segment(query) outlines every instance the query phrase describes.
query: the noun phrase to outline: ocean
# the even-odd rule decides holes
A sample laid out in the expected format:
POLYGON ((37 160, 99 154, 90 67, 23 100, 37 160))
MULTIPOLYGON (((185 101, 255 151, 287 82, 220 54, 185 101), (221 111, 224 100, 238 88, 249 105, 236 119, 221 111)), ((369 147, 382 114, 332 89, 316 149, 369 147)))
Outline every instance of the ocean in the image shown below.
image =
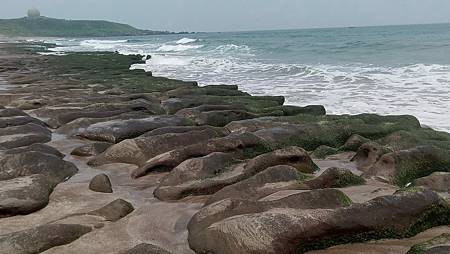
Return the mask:
POLYGON ((50 49, 53 54, 82 51, 116 51, 122 54, 141 54, 153 56, 144 64, 137 64, 130 67, 152 71, 154 75, 186 80, 197 80, 200 85, 221 84, 237 84, 241 89, 254 95, 282 95, 286 97, 287 104, 296 105, 320 104, 325 106, 329 114, 355 114, 368 112, 382 114, 410 114, 419 118, 422 124, 438 130, 450 131, 450 24, 313 29, 243 32, 209 33, 132 37, 65 39, 48 39, 47 42, 57 43, 57 47, 50 49))

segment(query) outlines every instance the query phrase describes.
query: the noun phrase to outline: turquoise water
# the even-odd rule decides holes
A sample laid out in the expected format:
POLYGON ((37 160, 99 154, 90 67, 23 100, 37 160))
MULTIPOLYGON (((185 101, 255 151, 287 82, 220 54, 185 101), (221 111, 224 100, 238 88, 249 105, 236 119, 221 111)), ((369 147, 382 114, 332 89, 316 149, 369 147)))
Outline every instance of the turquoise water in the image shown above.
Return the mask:
POLYGON ((59 45, 52 50, 56 55, 69 51, 117 51, 123 54, 149 54, 153 57, 144 64, 139 64, 132 67, 149 70, 158 75, 188 80, 197 80, 201 84, 238 84, 241 89, 256 95, 285 95, 289 104, 301 105, 314 104, 324 104, 330 113, 354 113, 371 112, 385 114, 411 114, 416 116, 425 124, 438 129, 450 131, 450 24, 438 24, 434 25, 423 25, 295 30, 219 33, 201 33, 185 35, 153 36, 142 37, 69 39, 51 40, 59 45))

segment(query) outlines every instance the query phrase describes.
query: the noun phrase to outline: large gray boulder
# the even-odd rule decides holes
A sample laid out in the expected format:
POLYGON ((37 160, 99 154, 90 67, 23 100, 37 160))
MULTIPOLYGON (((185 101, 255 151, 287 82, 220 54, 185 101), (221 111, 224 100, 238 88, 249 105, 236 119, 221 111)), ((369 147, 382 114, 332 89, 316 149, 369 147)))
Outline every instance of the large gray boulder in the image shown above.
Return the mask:
POLYGON ((204 142, 211 138, 212 138, 222 135, 211 128, 202 130, 178 133, 167 133, 159 135, 137 137, 133 139, 128 139, 113 145, 107 149, 101 154, 97 156, 88 162, 89 165, 96 166, 111 163, 125 163, 141 165, 151 158, 174 149, 187 146, 201 142, 204 142))
POLYGON ((109 142, 113 143, 117 143, 124 140, 137 137, 147 132, 161 127, 172 126, 189 125, 189 122, 184 118, 173 116, 154 116, 142 119, 122 120, 113 120, 106 122, 102 122, 91 125, 79 133, 79 136, 92 140, 109 142))
POLYGON ((290 165, 303 172, 314 172, 318 167, 312 161, 307 152, 300 148, 296 147, 289 147, 260 155, 252 159, 247 162, 228 167, 222 167, 218 171, 213 174, 205 174, 205 172, 197 172, 191 175, 186 181, 182 182, 173 181, 169 182, 163 182, 154 192, 157 197, 164 200, 180 199, 188 195, 205 195, 215 193, 226 186, 242 181, 270 167, 278 165, 290 165))
POLYGON ((378 161, 364 173, 363 177, 371 177, 403 187, 417 179, 429 175, 434 172, 447 171, 450 167, 450 158, 448 155, 448 150, 443 149, 432 146, 420 146, 406 150, 402 150, 389 153, 382 155, 378 161))
POLYGON ((60 152, 56 149, 55 148, 45 144, 37 143, 29 146, 11 149, 3 151, 1 152, 4 154, 16 154, 30 152, 38 152, 46 154, 53 155, 62 159, 66 156, 60 152))
POLYGON ((175 114, 189 119, 193 121, 198 125, 206 125, 217 126, 221 127, 233 121, 254 118, 258 115, 243 110, 236 106, 230 105, 203 105, 193 108, 182 109, 175 114))
POLYGON ((194 121, 198 120, 199 117, 201 113, 205 112, 214 111, 233 110, 237 110, 240 108, 235 105, 201 105, 201 106, 189 108, 185 108, 180 110, 175 113, 176 115, 190 119, 194 121))
POLYGON ((287 105, 282 105, 281 108, 285 116, 290 116, 302 114, 311 115, 324 115, 326 114, 326 110, 324 106, 322 105, 308 105, 303 107, 299 106, 287 105))
POLYGON ((184 182, 213 177, 220 173, 233 164, 238 163, 239 158, 239 154, 233 153, 229 153, 215 152, 203 157, 195 158, 190 159, 183 162, 172 170, 170 174, 161 179, 160 186, 175 185, 184 183, 184 182))
POLYGON ((294 167, 286 165, 279 165, 277 166, 270 167, 255 175, 247 179, 225 187, 210 196, 205 203, 205 205, 211 204, 223 199, 232 198, 237 198, 249 200, 256 200, 282 190, 297 189, 300 187, 299 180, 300 172, 294 167))
POLYGON ((45 207, 48 203, 52 187, 43 175, 35 174, 33 175, 20 177, 4 181, 0 181, 0 217, 14 216, 20 214, 28 214, 45 207))
POLYGON ((202 125, 208 125, 221 127, 226 125, 231 122, 234 121, 253 118, 258 117, 258 115, 244 110, 215 110, 213 111, 201 112, 198 117, 194 120, 197 124, 202 125))
POLYGON ((414 234, 434 226, 448 223, 450 211, 448 204, 435 193, 428 191, 419 192, 402 192, 391 196, 379 197, 362 204, 353 204, 347 207, 332 209, 306 209, 276 208, 261 212, 244 214, 239 216, 234 216, 223 219, 199 230, 195 228, 190 228, 189 241, 191 248, 198 253, 214 253, 218 254, 227 253, 303 253, 307 251, 353 241, 376 239, 387 236, 387 232, 394 236, 414 234), (445 217, 437 221, 435 216, 445 217))
POLYGON ((340 168, 332 167, 334 168, 329 168, 325 170, 322 174, 317 177, 313 179, 309 179, 304 181, 301 181, 303 186, 305 186, 309 189, 313 189, 336 188, 344 188, 346 187, 365 184, 365 180, 360 176, 354 174, 349 170, 340 168))
POLYGON ((105 174, 99 174, 92 179, 89 184, 89 189, 96 192, 108 193, 112 193, 113 192, 111 183, 109 177, 105 174))
POLYGON ((5 128, 0 129, 0 149, 10 149, 20 147, 28 146, 37 143, 45 143, 51 141, 51 131, 44 127, 33 123, 29 123, 25 125, 17 126, 5 128))
POLYGON ((84 145, 83 145, 72 150, 71 155, 73 155, 83 157, 95 156, 103 152, 108 148, 113 145, 112 143, 104 142, 95 142, 84 145))
POLYGON ((71 137, 75 137, 81 132, 85 131, 88 127, 97 123, 107 122, 116 120, 120 120, 141 119, 149 117, 150 115, 143 112, 129 112, 110 117, 100 118, 79 118, 68 123, 63 125, 56 130, 57 133, 66 135, 71 137))
POLYGON ((203 105, 236 105, 243 109, 262 110, 266 108, 271 108, 283 105, 285 100, 284 96, 223 96, 222 91, 221 91, 220 95, 209 95, 205 96, 199 95, 183 96, 183 98, 170 98, 161 102, 161 105, 168 114, 173 114, 182 109, 195 107, 203 105))
POLYGON ((0 128, 4 128, 13 126, 17 126, 24 125, 30 123, 32 123, 43 126, 46 126, 46 124, 40 120, 37 119, 29 116, 14 116, 10 117, 1 117, 0 120, 0 128))
POLYGON ((362 171, 368 171, 379 159, 383 154, 383 150, 381 145, 375 142, 368 142, 366 143, 361 145, 358 149, 355 155, 351 160, 351 161, 356 163, 357 168, 362 171))
MULTIPOLYGON (((92 104, 88 106, 78 109, 72 109, 70 108, 62 112, 59 112, 54 109, 44 114, 44 118, 50 116, 51 118, 48 122, 52 127, 56 128, 62 125, 73 121, 80 118, 100 118, 111 117, 125 113, 130 112, 142 112, 150 114, 161 114, 162 110, 158 107, 142 99, 138 99, 127 102, 117 103, 104 103, 92 104)), ((39 111, 45 110, 44 108, 39 111)))
POLYGON ((75 165, 60 158, 53 155, 33 151, 24 153, 4 155, 0 160, 0 180, 7 180, 23 176, 27 176, 35 174, 40 174, 46 177, 50 185, 54 187, 59 183, 74 175, 78 170, 75 165))
POLYGON ((323 173, 316 177, 313 175, 303 173, 294 167, 286 165, 280 165, 278 166, 270 167, 254 176, 247 179, 225 187, 212 195, 208 199, 205 203, 206 205, 228 198, 240 198, 250 200, 257 200, 283 190, 307 190, 333 188, 342 188, 354 185, 360 185, 366 183, 362 177, 355 175, 349 170, 337 168, 332 168, 326 169, 323 173))
POLYGON ((225 128, 229 130, 230 132, 235 133, 255 132, 259 130, 272 128, 284 126, 290 124, 271 121, 270 118, 257 118, 253 119, 250 119, 238 121, 234 121, 226 125, 225 128))
POLYGON ((0 254, 34 254, 43 252, 51 248, 71 243, 83 235, 89 233, 92 229, 86 226, 74 224, 48 224, 33 228, 0 236, 0 254))
POLYGON ((362 145, 367 143, 371 141, 370 140, 362 136, 357 134, 352 134, 354 135, 350 136, 343 146, 340 147, 340 150, 345 151, 357 151, 362 145))
POLYGON ((202 126, 176 126, 162 127, 148 132, 140 136, 141 137, 147 137, 161 135, 165 134, 186 133, 194 131, 212 130, 219 134, 220 135, 225 136, 229 134, 230 134, 229 131, 224 128, 214 127, 206 125, 202 126))
POLYGON ((235 135, 233 134, 224 137, 212 139, 199 143, 197 143, 172 150, 158 155, 148 160, 139 168, 132 171, 132 177, 136 178, 144 175, 148 172, 164 169, 169 171, 180 164, 184 161, 194 157, 200 157, 216 152, 231 152, 257 146, 263 143, 261 139, 250 133, 244 133, 235 135))
POLYGON ((322 190, 316 190, 298 193, 279 199, 267 201, 263 201, 249 200, 237 198, 228 198, 211 204, 203 208, 193 216, 188 225, 189 233, 189 242, 195 242, 198 236, 202 235, 202 232, 216 223, 229 218, 242 215, 262 213, 274 209, 316 209, 321 208, 326 209, 330 209, 348 206, 352 203, 350 200, 345 194, 338 190, 332 189, 326 189, 322 190))
POLYGON ((97 210, 87 213, 90 215, 94 215, 103 217, 105 220, 114 222, 117 221, 126 216, 130 213, 134 211, 134 207, 128 202, 122 199, 118 199, 114 201, 97 210))
POLYGON ((449 192, 450 190, 450 172, 434 172, 434 173, 428 176, 417 179, 414 181, 414 185, 418 186, 422 186, 439 192, 449 192))

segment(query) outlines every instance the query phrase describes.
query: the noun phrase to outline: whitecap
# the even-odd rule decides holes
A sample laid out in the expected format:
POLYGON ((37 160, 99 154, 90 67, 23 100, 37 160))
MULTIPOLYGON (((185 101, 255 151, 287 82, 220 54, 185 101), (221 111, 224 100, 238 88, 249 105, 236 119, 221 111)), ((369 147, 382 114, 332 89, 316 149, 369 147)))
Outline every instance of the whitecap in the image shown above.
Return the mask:
POLYGON ((227 45, 221 45, 215 48, 215 51, 217 51, 221 53, 227 53, 231 51, 235 51, 247 53, 247 52, 251 51, 251 48, 249 46, 245 45, 225 44, 227 45))
POLYGON ((82 45, 89 45, 106 44, 116 44, 125 43, 129 41, 127 40, 100 40, 90 39, 88 40, 84 40, 79 44, 82 45))
POLYGON ((83 47, 90 48, 96 50, 112 50, 121 45, 127 42, 127 40, 85 40, 80 42, 80 46, 83 47))
POLYGON ((190 50, 202 48, 204 46, 202 45, 186 45, 180 44, 178 45, 163 45, 159 47, 156 51, 163 52, 177 52, 190 50))
POLYGON ((192 43, 198 41, 197 39, 185 38, 183 38, 175 42, 177 44, 187 44, 192 43))
POLYGON ((191 62, 189 58, 187 57, 164 56, 157 55, 153 55, 151 59, 147 60, 147 63, 151 65, 159 65, 178 66, 183 66, 187 65, 191 62))
POLYGON ((67 55, 67 54, 63 52, 59 52, 57 51, 55 52, 38 52, 39 55, 49 55, 62 56, 67 55))

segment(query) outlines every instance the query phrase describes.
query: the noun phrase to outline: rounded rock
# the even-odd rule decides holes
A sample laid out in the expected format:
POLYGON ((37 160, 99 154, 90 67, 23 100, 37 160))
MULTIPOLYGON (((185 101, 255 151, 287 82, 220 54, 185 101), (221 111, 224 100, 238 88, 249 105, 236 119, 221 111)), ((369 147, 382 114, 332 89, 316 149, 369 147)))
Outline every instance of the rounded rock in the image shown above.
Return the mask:
POLYGON ((109 177, 105 174, 102 174, 95 176, 91 181, 89 185, 89 189, 96 192, 108 193, 112 193, 113 192, 111 183, 109 177))

